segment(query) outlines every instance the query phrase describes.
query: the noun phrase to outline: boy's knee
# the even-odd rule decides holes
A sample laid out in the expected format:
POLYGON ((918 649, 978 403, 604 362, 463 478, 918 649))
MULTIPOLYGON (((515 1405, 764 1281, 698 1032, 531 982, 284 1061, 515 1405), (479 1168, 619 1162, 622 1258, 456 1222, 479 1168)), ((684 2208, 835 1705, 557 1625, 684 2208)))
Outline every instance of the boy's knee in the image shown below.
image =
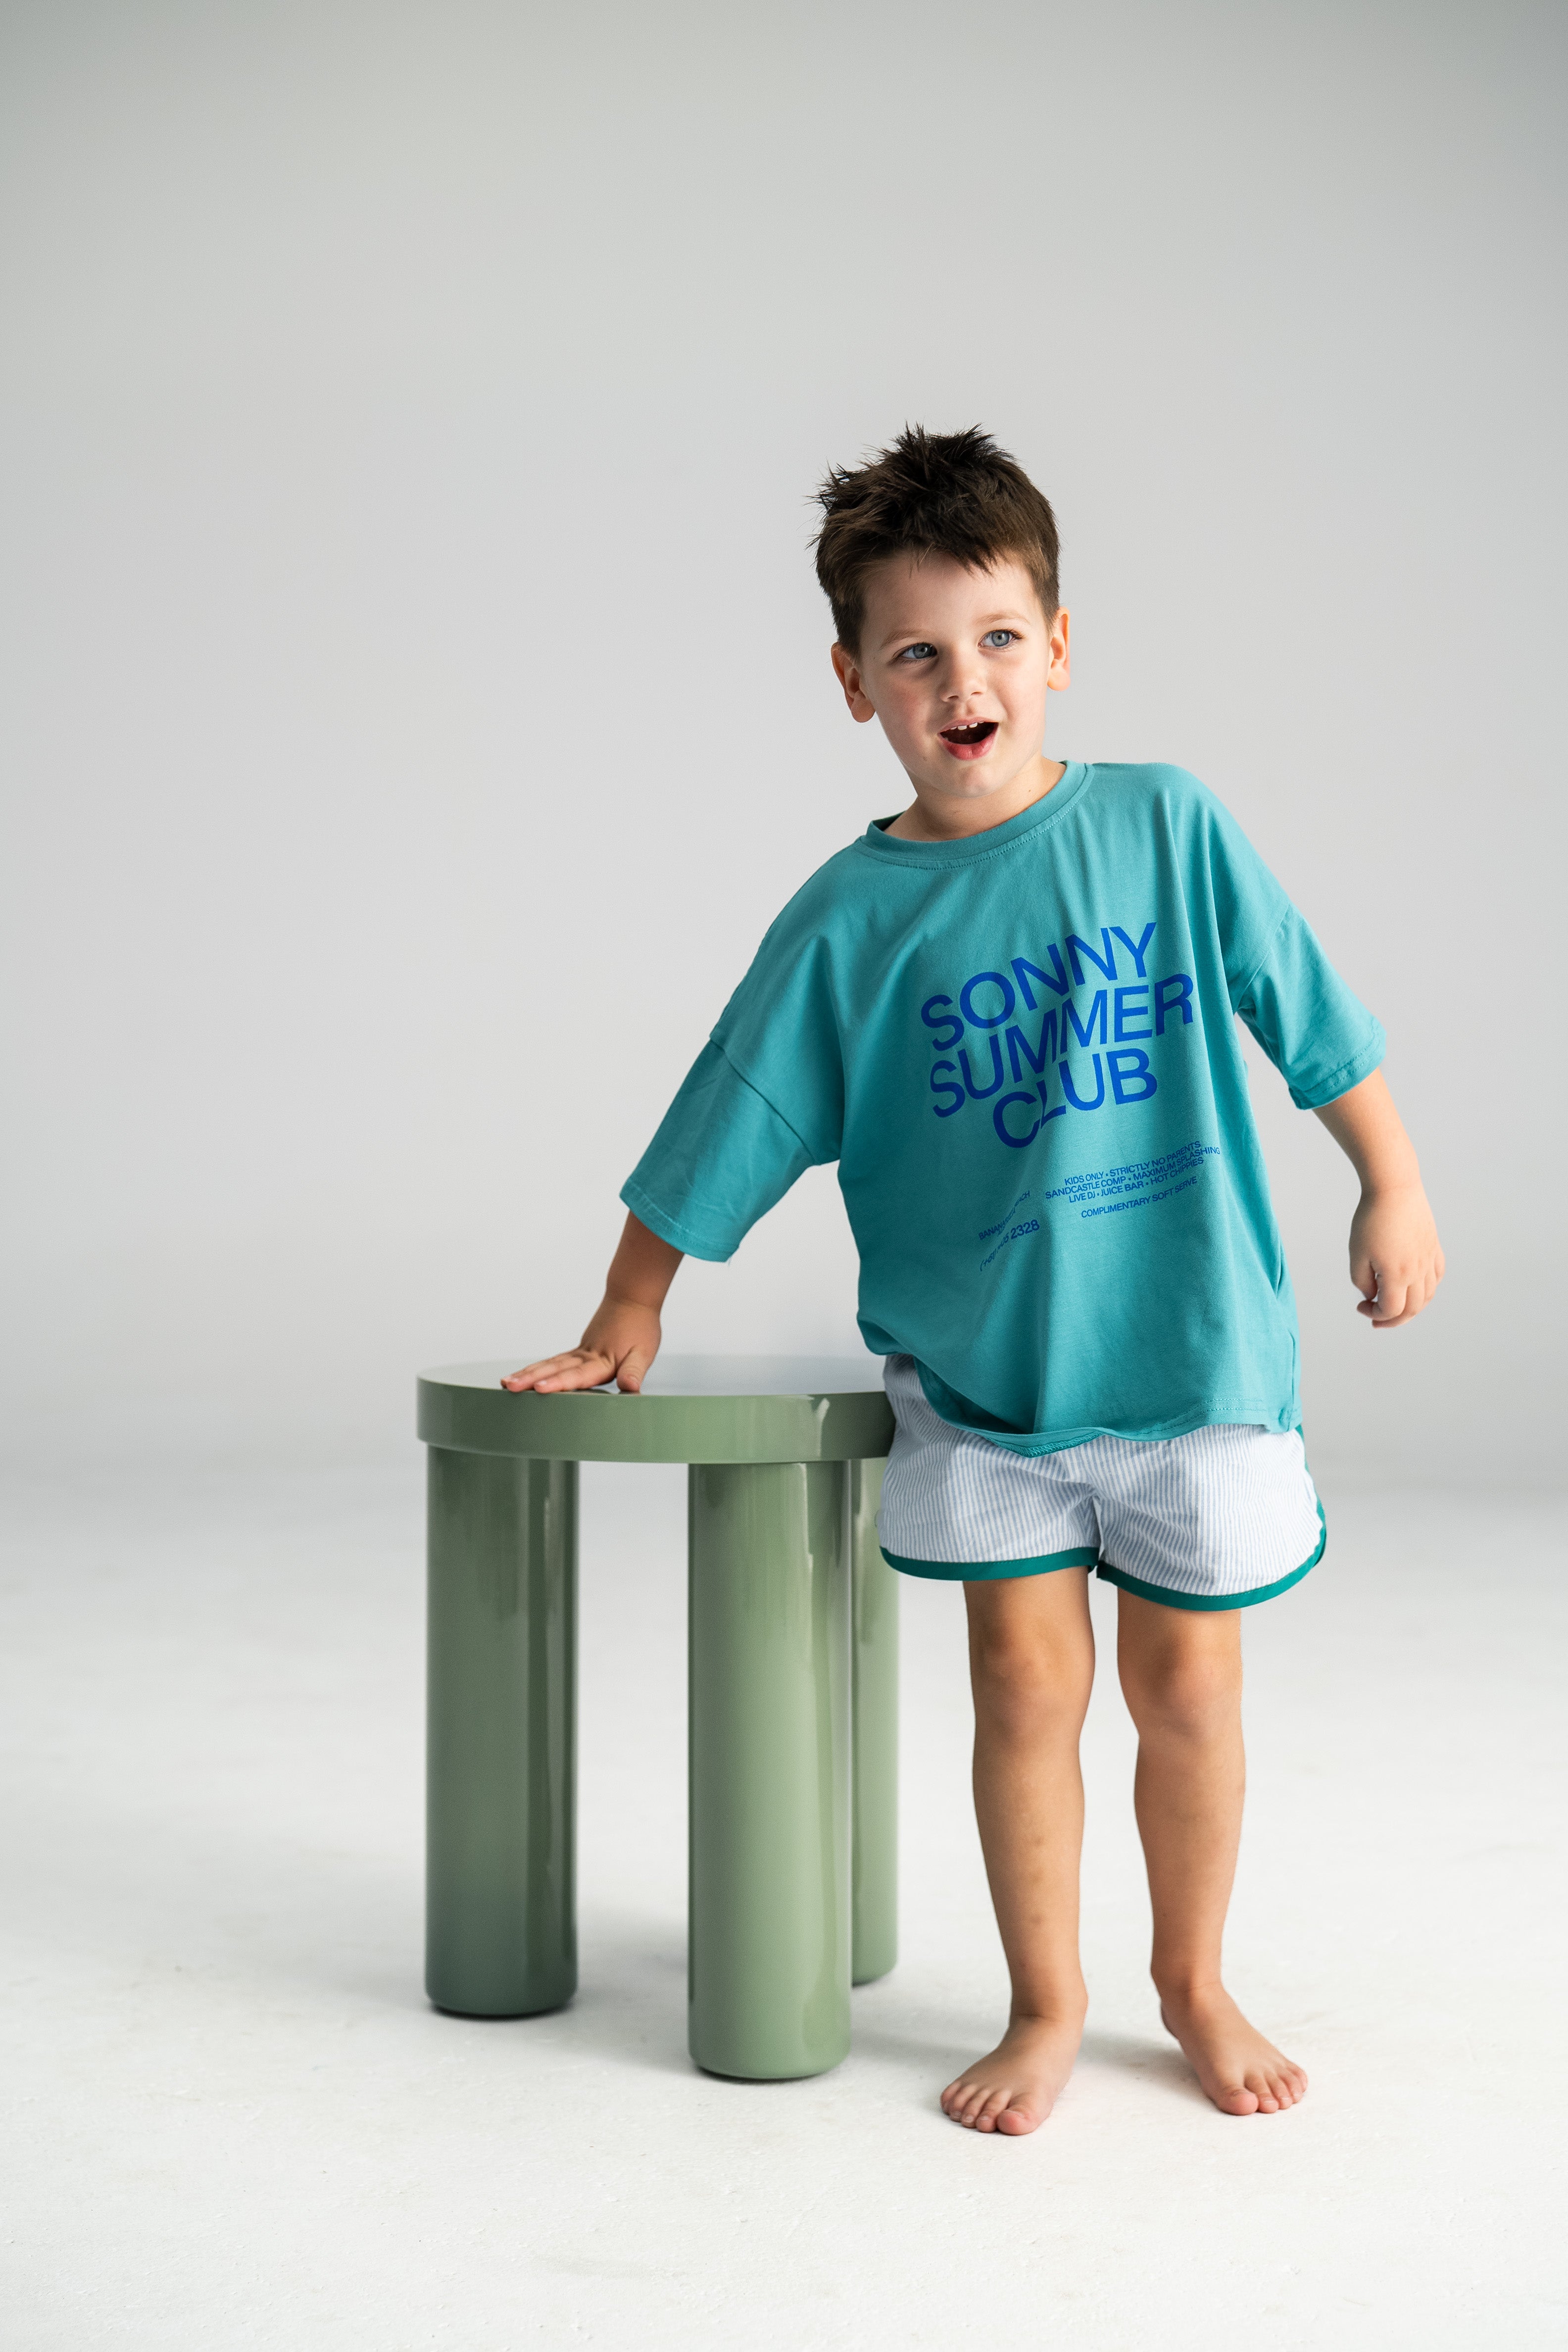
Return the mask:
POLYGON ((1129 1707, 1140 1730, 1158 1728, 1174 1736, 1201 1737, 1233 1717, 1239 1709, 1242 1682, 1239 1652, 1228 1645, 1176 1642, 1143 1655, 1121 1658, 1121 1683, 1129 1707))
POLYGON ((1093 1673, 1092 1653, 1088 1644, 1047 1641, 997 1627, 973 1630, 971 1641, 971 1666, 977 1712, 989 1725, 1005 1731, 1025 1733, 1064 1719, 1073 1726, 1080 1725, 1088 1705, 1093 1673))

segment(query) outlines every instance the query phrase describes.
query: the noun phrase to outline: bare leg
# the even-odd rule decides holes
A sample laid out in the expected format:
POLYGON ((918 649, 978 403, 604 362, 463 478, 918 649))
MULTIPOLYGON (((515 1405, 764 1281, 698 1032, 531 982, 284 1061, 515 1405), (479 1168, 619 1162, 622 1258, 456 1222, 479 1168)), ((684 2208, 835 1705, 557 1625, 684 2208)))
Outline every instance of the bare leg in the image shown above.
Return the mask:
POLYGON ((1140 1736, 1133 1798, 1146 1860, 1153 1916, 1152 1973, 1166 2026, 1181 2044, 1210 2100, 1227 2114, 1271 2113, 1296 2104, 1307 2089, 1307 2076, 1246 2021, 1221 1981, 1221 1943, 1238 1850, 1245 1784, 1241 1715, 1240 1612, 1185 1612, 1122 1591, 1119 1600, 1119 1666, 1122 1688, 1140 1736))
POLYGON ((1078 1745, 1092 1682, 1094 1653, 1084 1570, 1074 1569, 965 1585, 975 1719, 973 1780, 978 1826, 1013 1991, 1009 2027, 999 2045, 951 2083, 941 2096, 945 2113, 968 2127, 1018 2136, 1034 2130, 1048 2114, 1077 2055, 1088 2000, 1078 1950, 1079 1879, 1084 1808, 1078 1745))

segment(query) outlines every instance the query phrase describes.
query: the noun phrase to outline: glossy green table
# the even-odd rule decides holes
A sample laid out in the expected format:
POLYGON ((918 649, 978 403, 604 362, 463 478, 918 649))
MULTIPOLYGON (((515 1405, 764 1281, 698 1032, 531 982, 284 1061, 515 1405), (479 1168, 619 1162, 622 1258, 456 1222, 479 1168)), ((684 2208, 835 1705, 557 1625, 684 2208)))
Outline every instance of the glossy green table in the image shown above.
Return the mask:
POLYGON ((641 1394, 512 1395, 498 1385, 510 1361, 442 1368, 419 1378, 418 1429, 429 1450, 427 1990, 437 2007, 466 2015, 515 2016, 559 2007, 575 1991, 574 1824, 578 1464, 584 1461, 685 1462, 689 1466, 689 2049, 705 2070, 753 2080, 811 2075, 837 2064, 849 2048, 849 1986, 885 1974, 896 1959, 897 1580, 880 1557, 874 1517, 892 1423, 877 1360, 658 1359, 641 1394))

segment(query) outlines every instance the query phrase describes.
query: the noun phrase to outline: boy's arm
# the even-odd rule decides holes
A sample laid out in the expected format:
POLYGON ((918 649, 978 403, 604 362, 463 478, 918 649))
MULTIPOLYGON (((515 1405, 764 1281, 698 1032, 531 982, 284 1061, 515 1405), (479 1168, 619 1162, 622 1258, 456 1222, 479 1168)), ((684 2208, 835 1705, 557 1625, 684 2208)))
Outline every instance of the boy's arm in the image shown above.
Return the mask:
POLYGON ((1350 1241, 1351 1277, 1363 1297, 1355 1310, 1379 1328, 1393 1328, 1414 1318, 1433 1297, 1446 1265, 1413 1148, 1379 1069, 1336 1100, 1319 1107, 1315 1112, 1355 1168, 1362 1183, 1361 1199, 1352 1220, 1350 1241))
POLYGON ((599 1386, 614 1379, 621 1391, 637 1393, 661 1345, 660 1309, 683 1255, 644 1225, 634 1214, 629 1214, 607 1276, 605 1297, 575 1349, 532 1364, 503 1379, 501 1386, 510 1391, 571 1391, 599 1386))

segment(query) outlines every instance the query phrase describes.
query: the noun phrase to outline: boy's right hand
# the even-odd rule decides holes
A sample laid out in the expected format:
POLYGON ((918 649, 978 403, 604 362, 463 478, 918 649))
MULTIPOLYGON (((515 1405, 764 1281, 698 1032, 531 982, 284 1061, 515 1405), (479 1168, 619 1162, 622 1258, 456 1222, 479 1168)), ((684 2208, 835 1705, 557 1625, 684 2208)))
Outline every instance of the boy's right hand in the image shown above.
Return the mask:
POLYGON ((614 1381, 621 1391, 637 1393, 662 1340, 659 1311, 647 1306, 606 1298, 588 1326, 578 1347, 525 1367, 502 1380, 501 1386, 510 1391, 568 1392, 601 1386, 614 1381))
POLYGON ((629 1215, 609 1272, 605 1297, 576 1348, 530 1365, 502 1380, 501 1386, 510 1391, 569 1392, 604 1385, 613 1380, 623 1392, 637 1393, 659 1349, 661 1339, 660 1309, 683 1253, 647 1228, 635 1215, 629 1215))

